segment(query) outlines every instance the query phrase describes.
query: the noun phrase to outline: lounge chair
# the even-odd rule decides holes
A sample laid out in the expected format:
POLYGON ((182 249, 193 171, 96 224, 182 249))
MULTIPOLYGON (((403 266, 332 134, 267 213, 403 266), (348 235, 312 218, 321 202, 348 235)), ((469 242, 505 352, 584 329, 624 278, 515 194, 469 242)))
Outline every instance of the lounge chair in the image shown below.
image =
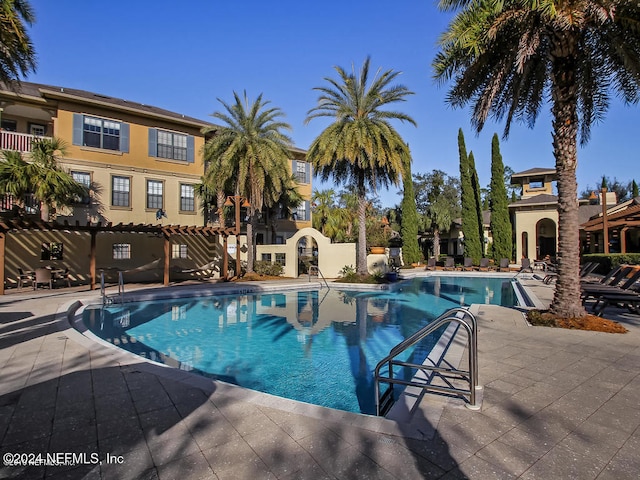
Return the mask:
POLYGON ((506 271, 510 271, 509 263, 509 259, 505 258, 501 258, 499 264, 498 270, 499 272, 506 271))
POLYGON ((609 293, 603 293, 597 297, 592 309, 593 313, 598 316, 602 316, 603 311, 610 305, 615 305, 627 308, 631 313, 640 314, 640 294, 633 292, 622 293, 614 292, 609 293))
POLYGON ((453 257, 447 257, 444 265, 443 270, 455 270, 455 262, 453 257))
POLYGON ((24 272, 22 268, 18 268, 18 289, 21 289, 25 282, 33 283, 34 277, 33 271, 28 273, 24 272))
POLYGON ((533 273, 533 271, 530 260, 529 258, 523 258, 521 263, 521 267, 518 273, 524 272, 528 272, 533 273))
POLYGON ((489 262, 490 262, 489 258, 483 258, 485 257, 481 258, 478 268, 479 271, 489 271, 490 269, 490 267, 489 262))
MULTIPOLYGON (((580 269, 580 281, 585 280, 589 281, 588 278, 589 275, 593 275, 593 271, 601 265, 597 262, 586 262, 580 269)), ((555 282, 558 278, 558 266, 553 263, 552 271, 548 271, 542 281, 548 285, 552 282, 555 282)))
POLYGON ((39 284, 48 284, 50 289, 54 288, 53 287, 52 275, 50 270, 46 268, 37 268, 35 271, 35 278, 33 282, 33 289, 36 290, 39 284))
POLYGON ((425 268, 425 270, 436 270, 436 258, 434 257, 432 257, 428 259, 427 264, 425 268))
POLYGON ((463 266, 462 267, 462 271, 472 271, 476 268, 473 265, 473 259, 469 257, 465 257, 464 260, 463 266))
POLYGON ((593 284, 600 285, 616 284, 631 271, 632 267, 628 265, 620 265, 608 273, 604 276, 595 280, 587 278, 580 278, 581 283, 589 283, 593 284))
POLYGON ((604 284, 582 283, 581 286, 582 294, 583 298, 596 297, 602 293, 622 293, 635 292, 635 285, 640 278, 640 267, 631 267, 622 271, 627 272, 616 283, 604 284))

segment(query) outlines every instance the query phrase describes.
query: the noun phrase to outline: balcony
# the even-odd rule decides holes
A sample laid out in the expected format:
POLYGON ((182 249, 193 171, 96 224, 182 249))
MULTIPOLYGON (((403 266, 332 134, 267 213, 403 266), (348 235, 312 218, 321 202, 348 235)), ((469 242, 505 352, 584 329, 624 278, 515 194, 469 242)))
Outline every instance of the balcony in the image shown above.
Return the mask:
POLYGON ((4 131, 0 131, 0 150, 8 150, 22 152, 32 152, 32 144, 35 139, 40 138, 49 138, 28 134, 20 133, 9 131, 4 131))

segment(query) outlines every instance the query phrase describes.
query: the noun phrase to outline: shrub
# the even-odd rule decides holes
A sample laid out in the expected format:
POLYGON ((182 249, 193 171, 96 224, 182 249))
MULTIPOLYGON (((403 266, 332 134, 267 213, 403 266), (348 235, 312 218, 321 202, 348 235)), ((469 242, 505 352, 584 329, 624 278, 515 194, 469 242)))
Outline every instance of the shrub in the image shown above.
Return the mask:
POLYGON ((254 271, 259 274, 262 275, 278 276, 282 275, 283 271, 283 267, 279 262, 272 263, 268 261, 256 261, 254 265, 254 271))
POLYGON ((587 254, 583 255, 583 262, 596 262, 601 265, 598 269, 600 273, 605 273, 609 271, 613 268, 615 268, 622 264, 640 264, 640 253, 614 253, 606 255, 601 253, 594 254, 587 254))

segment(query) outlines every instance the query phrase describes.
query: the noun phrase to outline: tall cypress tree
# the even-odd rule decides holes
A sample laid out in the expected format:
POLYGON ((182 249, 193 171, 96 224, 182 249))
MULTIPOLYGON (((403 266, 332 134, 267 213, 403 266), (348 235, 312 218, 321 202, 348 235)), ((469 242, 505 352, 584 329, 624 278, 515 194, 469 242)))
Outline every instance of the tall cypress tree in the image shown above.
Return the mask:
POLYGON ((462 218, 462 229, 464 237, 464 256, 472 258, 477 263, 481 257, 480 241, 478 236, 479 228, 476 201, 476 196, 472 184, 472 176, 470 166, 469 158, 472 157, 472 152, 467 156, 463 133, 461 128, 458 135, 458 142, 460 161, 461 204, 462 208, 461 216, 462 218))
POLYGON ((411 157, 407 154, 404 159, 403 194, 403 198, 401 204, 402 213, 401 230, 401 235, 403 242, 403 257, 405 262, 409 264, 419 262, 421 258, 421 253, 418 241, 418 216, 411 167, 411 157))
POLYGON ((484 237, 483 220, 483 209, 481 197, 481 189, 475 164, 473 153, 470 151, 469 158, 469 168, 471 179, 471 184, 474 195, 475 205, 475 209, 477 217, 478 229, 478 245, 473 248, 478 248, 480 255, 477 259, 473 257, 478 264, 480 259, 484 255, 483 242, 484 237))
POLYGON ((494 134, 492 141, 492 152, 491 175, 490 191, 491 199, 490 203, 491 217, 491 229, 493 237, 493 242, 491 250, 493 259, 498 261, 502 258, 506 258, 511 259, 512 253, 512 229, 509 216, 507 192, 504 181, 504 167, 500 151, 498 135, 494 134))
POLYGON ((638 185, 636 181, 634 179, 631 186, 632 198, 635 198, 639 196, 638 185))

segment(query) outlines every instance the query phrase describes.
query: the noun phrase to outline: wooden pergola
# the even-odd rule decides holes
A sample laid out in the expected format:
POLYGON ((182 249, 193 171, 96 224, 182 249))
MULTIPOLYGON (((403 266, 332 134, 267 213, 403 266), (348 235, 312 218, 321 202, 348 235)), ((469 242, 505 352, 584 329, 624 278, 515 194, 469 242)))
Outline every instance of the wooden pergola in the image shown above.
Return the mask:
POLYGON ((640 205, 632 205, 617 212, 603 215, 582 224, 582 228, 587 232, 594 233, 604 232, 606 228, 608 234, 610 229, 619 231, 620 241, 620 249, 621 253, 627 253, 626 236, 626 232, 631 228, 640 228, 640 205))
POLYGON ((223 278, 227 280, 228 272, 228 237, 235 234, 238 239, 240 232, 239 222, 232 227, 186 226, 176 225, 124 224, 120 223, 115 225, 108 223, 104 225, 100 222, 95 224, 89 223, 82 225, 78 222, 70 223, 45 222, 40 220, 18 219, 0 219, 0 295, 4 295, 5 271, 5 253, 6 237, 8 233, 20 231, 53 231, 76 232, 88 232, 90 236, 90 289, 96 289, 96 237, 98 233, 148 233, 164 237, 164 270, 163 281, 164 285, 169 285, 170 257, 170 240, 172 235, 192 235, 213 236, 222 235, 224 244, 223 249, 223 263, 222 270, 224 274, 223 278))

